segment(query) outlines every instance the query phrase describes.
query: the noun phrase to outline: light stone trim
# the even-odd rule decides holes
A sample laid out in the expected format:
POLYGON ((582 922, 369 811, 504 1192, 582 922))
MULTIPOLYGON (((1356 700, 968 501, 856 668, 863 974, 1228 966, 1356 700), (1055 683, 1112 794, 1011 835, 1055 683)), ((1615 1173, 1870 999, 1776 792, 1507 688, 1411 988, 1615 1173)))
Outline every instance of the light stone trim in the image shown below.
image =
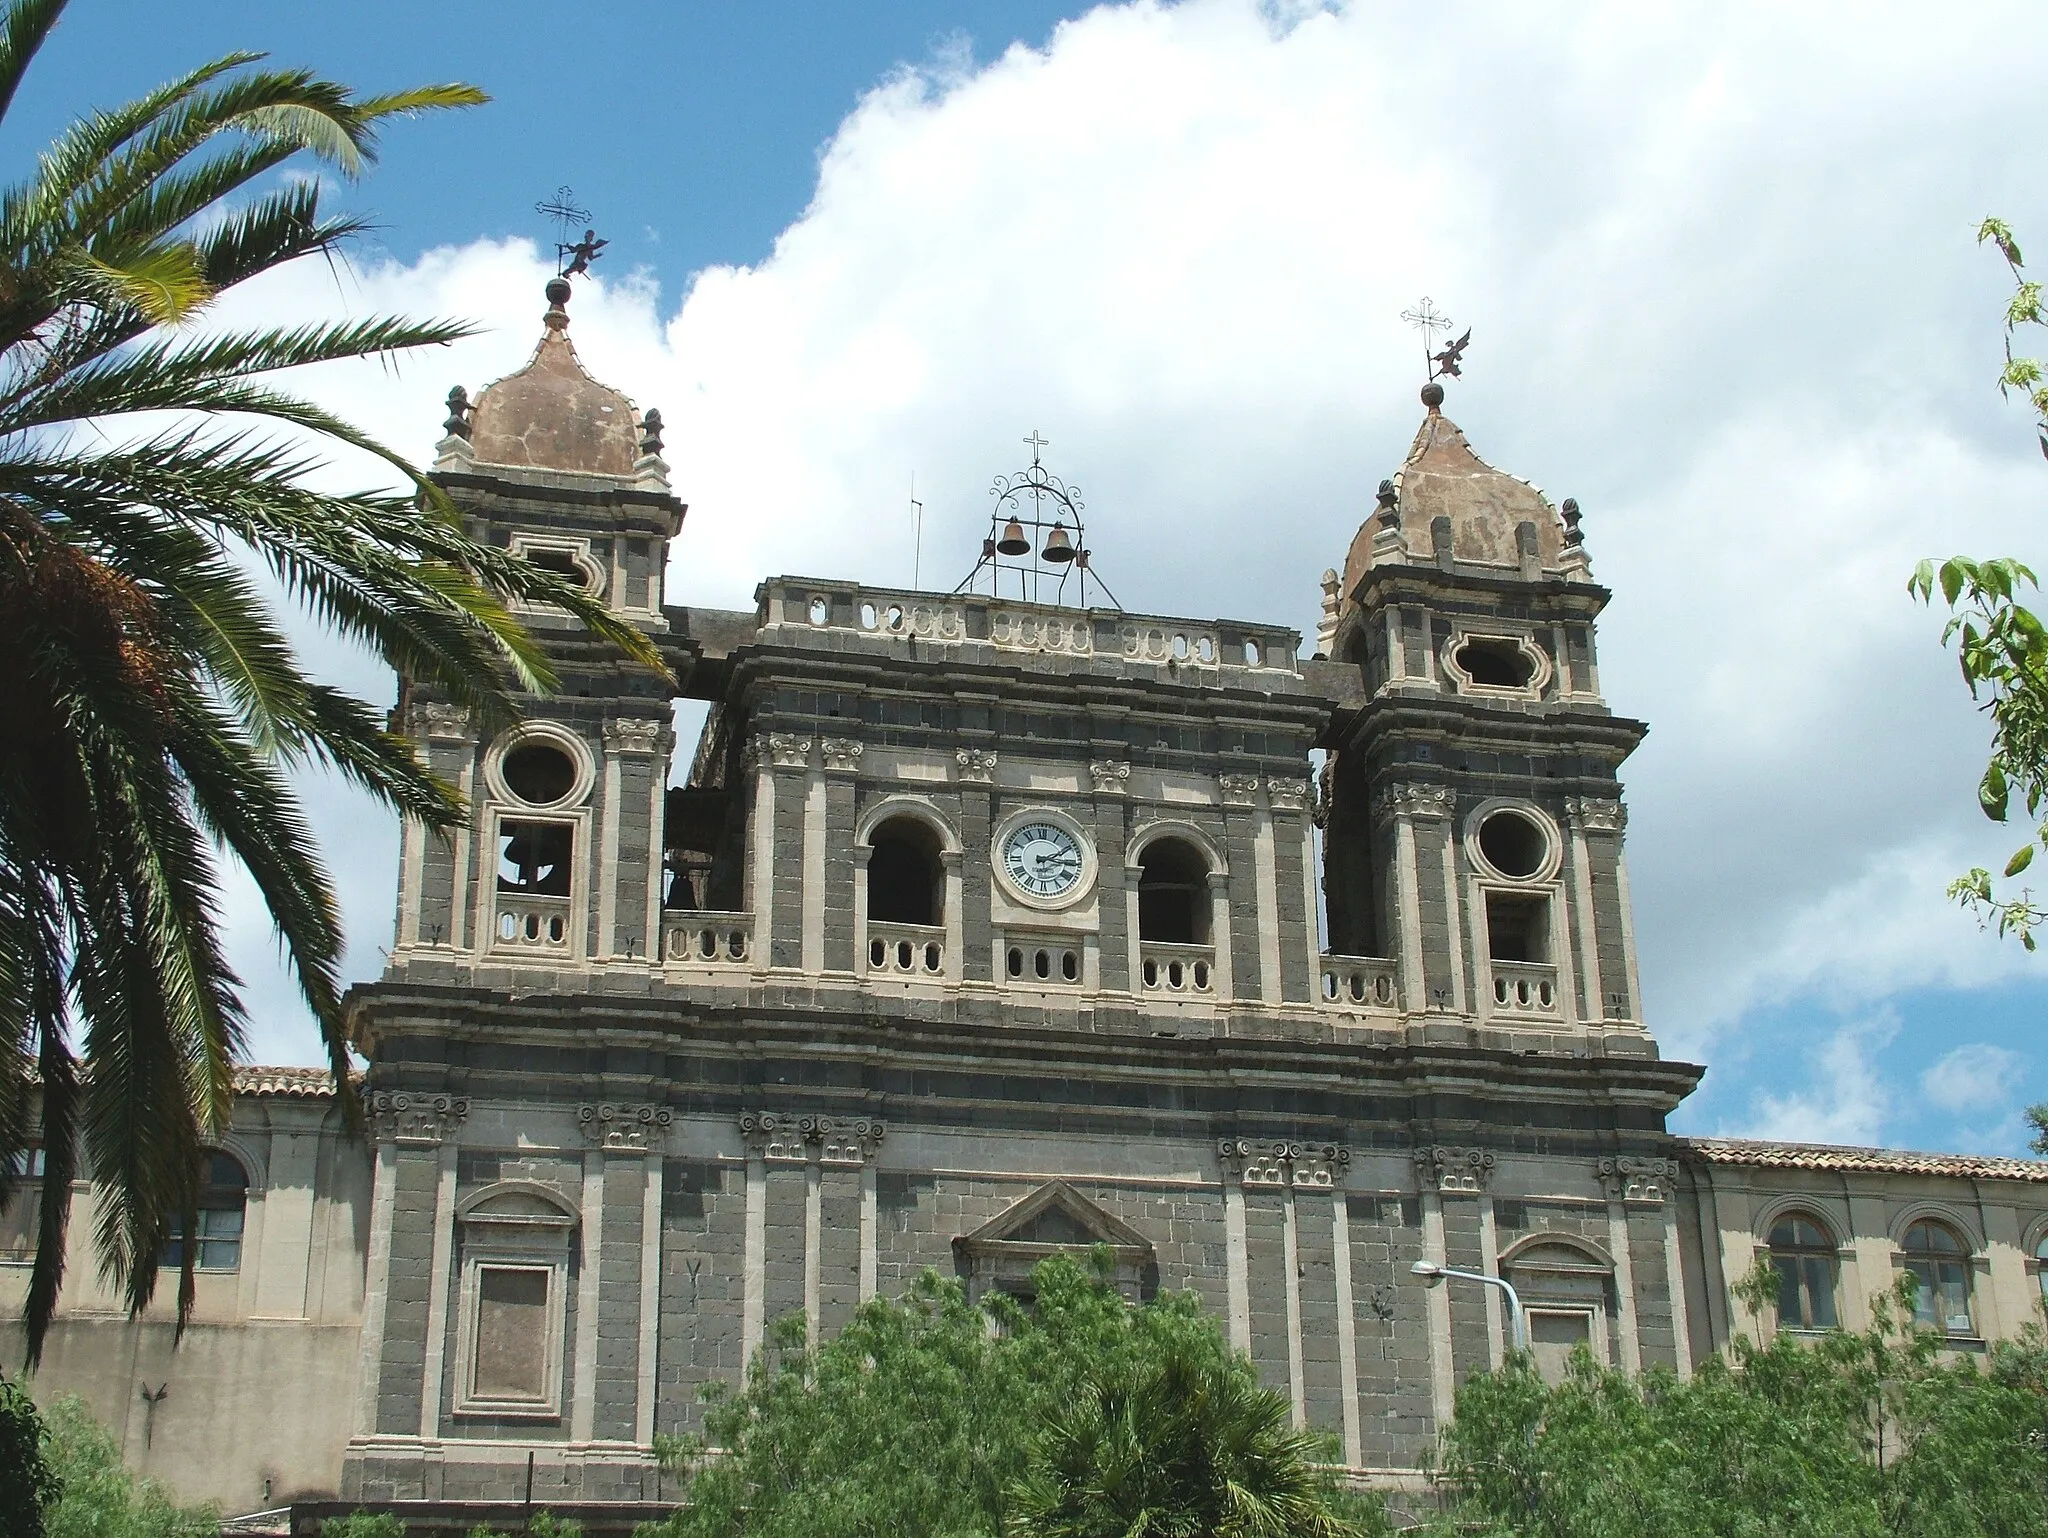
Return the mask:
MULTIPOLYGON (((1503 1320, 1504 1299, 1498 1287, 1482 1287, 1488 1342, 1490 1368, 1498 1369, 1505 1360, 1506 1336, 1503 1320)), ((1494 1201, 1490 1193, 1482 1192, 1479 1199, 1481 1272, 1490 1276, 1500 1276, 1498 1232, 1494 1201)))
POLYGON ((1093 792, 1098 795, 1127 793, 1132 770, 1131 762, 1118 760, 1097 760, 1090 763, 1089 770, 1093 792))
POLYGON ((1596 1172, 1611 1204, 1617 1202, 1662 1206, 1679 1173, 1677 1161, 1668 1158, 1635 1156, 1608 1156, 1597 1160, 1596 1172))
POLYGON ((390 1250, 395 1201, 397 1144, 393 1140, 379 1140, 374 1163, 372 1207, 357 1377, 356 1433, 360 1437, 375 1436, 390 1273, 390 1250))
POLYGON ((1334 1144, 1224 1138, 1218 1145, 1218 1154, 1227 1180, 1246 1187, 1309 1188, 1339 1189, 1352 1156, 1348 1147, 1334 1144))
POLYGON ((657 1383, 664 1162, 656 1157, 645 1162, 641 1223, 641 1245, 635 1417, 635 1442, 650 1447, 654 1438, 657 1400, 657 1383))
POLYGON ((614 718, 604 722, 601 729, 602 737, 608 753, 618 755, 653 755, 658 751, 668 723, 658 719, 642 718, 614 718))
POLYGON ((469 1098, 444 1094, 426 1095, 403 1091, 378 1091, 370 1095, 366 1109, 370 1133, 376 1141, 414 1147, 435 1147, 457 1135, 470 1112, 469 1098))
POLYGON ((1284 1293, 1286 1307, 1288 1362, 1292 1422, 1297 1430, 1306 1426, 1306 1412, 1302 1306, 1300 1292, 1301 1269, 1297 1209, 1294 1190, 1290 1184, 1282 1189, 1284 1293))
POLYGON ((1251 807, 1256 804, 1260 778, 1255 774, 1225 773, 1218 776, 1217 781, 1221 802, 1227 806, 1251 807))
POLYGON ((1269 801, 1275 811, 1298 812, 1308 805, 1313 792, 1313 780, 1287 778, 1267 778, 1266 785, 1269 801))
POLYGON ((825 877, 828 832, 827 823, 827 796, 824 772, 814 769, 806 777, 802 837, 801 934, 800 963, 805 973, 816 974, 824 971, 825 877))
POLYGON ((473 731, 471 714, 467 707, 451 703, 430 702, 414 706, 411 715, 412 735, 430 742, 463 743, 472 740, 473 731))
POLYGON ((1342 1188, 1332 1191, 1332 1227, 1335 1257, 1334 1282, 1336 1299, 1339 1384, 1344 1458, 1347 1468, 1356 1469, 1362 1465, 1362 1442, 1353 1265, 1348 1226, 1348 1197, 1342 1188))
POLYGON ((781 733, 767 733, 762 740, 768 767, 790 769, 808 767, 814 740, 808 735, 781 733))
POLYGON ((838 774, 852 774, 858 771, 864 746, 859 740, 845 737, 829 737, 820 739, 820 748, 826 772, 838 774))
POLYGON ((1275 832, 1270 810, 1259 806, 1254 813, 1253 849, 1260 973, 1260 998, 1268 1004, 1279 1005, 1284 999, 1284 984, 1281 972, 1281 937, 1277 920, 1279 899, 1275 832))
MULTIPOLYGON (((1427 1287, 1424 1294, 1431 1369, 1433 1432, 1440 1431, 1453 1418, 1456 1379, 1452 1351, 1450 1301, 1445 1284, 1427 1287)), ((1424 1256, 1441 1262, 1447 1258, 1446 1237, 1440 1196, 1434 1187, 1425 1187, 1420 1196, 1424 1256)))
POLYGON ((588 1442, 594 1434, 598 1319, 601 1295, 605 1152, 596 1149, 585 1154, 581 1188, 581 1242, 583 1262, 578 1282, 574 1378, 572 1396, 570 1440, 588 1442))
POLYGON ((1245 1198, 1241 1181, 1231 1179, 1226 1175, 1224 1186, 1226 1244, 1226 1277, 1230 1338, 1233 1349, 1247 1353, 1251 1346, 1248 1242, 1245 1198))
POLYGON ((1491 1151, 1480 1148, 1433 1145, 1416 1149, 1412 1157, 1417 1170, 1419 1185, 1424 1194, 1449 1193, 1476 1196, 1486 1191, 1498 1160, 1491 1151))
POLYGON ((581 1104, 576 1113, 578 1129, 587 1143, 609 1152, 624 1154, 659 1154, 663 1149, 674 1114, 666 1106, 650 1103, 631 1104, 606 1102, 581 1104))
POLYGON ((963 782, 994 784, 998 756, 995 751, 964 747, 957 750, 955 757, 958 768, 958 779, 963 782))
POLYGON ((1689 1324, 1689 1309, 1687 1301, 1676 1205, 1666 1204, 1662 1234, 1666 1276, 1671 1312, 1677 1375, 1680 1381, 1689 1381, 1693 1370, 1689 1324))
POLYGON ((1616 1325, 1619 1336, 1620 1365, 1625 1373, 1634 1377, 1642 1371, 1631 1251, 1626 1210, 1623 1200, 1610 1198, 1607 1209, 1609 1246, 1614 1266, 1614 1286, 1617 1305, 1616 1325))
POLYGON ((822 1167, 816 1162, 805 1166, 803 1298, 807 1345, 814 1350, 820 1341, 822 1274, 822 1167))
POLYGON ((875 1157, 887 1131, 881 1119, 749 1110, 741 1115, 739 1123, 750 1161, 757 1157, 766 1163, 792 1164, 803 1163, 851 1167, 865 1165, 875 1157))

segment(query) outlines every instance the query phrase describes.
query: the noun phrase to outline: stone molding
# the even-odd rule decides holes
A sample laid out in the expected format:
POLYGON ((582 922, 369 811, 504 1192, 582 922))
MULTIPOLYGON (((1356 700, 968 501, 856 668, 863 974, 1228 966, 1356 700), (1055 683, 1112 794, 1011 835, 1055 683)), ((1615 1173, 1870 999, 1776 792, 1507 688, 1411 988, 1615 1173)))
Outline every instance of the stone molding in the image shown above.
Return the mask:
POLYGON ((983 783, 993 783, 998 754, 992 750, 963 747, 957 750, 958 778, 963 781, 983 783))
POLYGON ((366 1111, 370 1131, 374 1141, 391 1141, 403 1146, 434 1147, 458 1133, 471 1107, 467 1097, 444 1094, 423 1094, 404 1091, 377 1091, 369 1096, 366 1111))
POLYGON ((1621 801, 1614 799, 1581 797, 1567 799, 1566 808, 1568 817, 1586 831, 1619 833, 1625 830, 1627 819, 1626 808, 1621 801))
POLYGON ((1610 1156, 1599 1159, 1596 1168, 1609 1200, 1648 1205, 1661 1205, 1678 1173, 1678 1162, 1669 1158, 1633 1156, 1610 1156))
POLYGON ((1227 1182, 1234 1178, 1245 1187, 1285 1187, 1329 1189, 1340 1187, 1352 1154, 1342 1145, 1281 1140, 1223 1139, 1217 1148, 1227 1182))
POLYGON ((431 742, 460 742, 469 740, 472 734, 471 715, 468 709, 460 705, 443 703, 425 703, 415 707, 411 713, 414 734, 431 742))
POLYGON ((580 1105, 577 1112, 578 1127, 586 1142, 605 1151, 632 1154, 659 1153, 663 1147, 667 1130, 673 1122, 673 1114, 667 1107, 649 1103, 595 1103, 580 1105))
POLYGON ((623 718, 604 721, 602 735, 607 751, 615 755, 632 754, 652 755, 658 751, 667 722, 650 719, 623 718))
POLYGON ((1444 1193, 1477 1195, 1485 1190, 1496 1165, 1496 1157, 1491 1151, 1479 1148, 1434 1145, 1416 1149, 1413 1155, 1422 1188, 1444 1193))
POLYGON ((1424 782, 1399 782, 1386 787, 1382 794, 1382 807, 1395 815, 1416 818, 1449 818, 1454 810, 1455 794, 1450 786, 1424 782))
POLYGON ((885 1134, 884 1122, 874 1118, 748 1111, 739 1116, 739 1125, 749 1155, 769 1163, 861 1166, 874 1157, 885 1134))
POLYGON ((1218 783, 1223 804, 1235 806, 1250 806, 1255 804, 1257 791, 1260 783, 1259 775, 1226 773, 1218 775, 1218 783))
POLYGON ((1269 778, 1266 783, 1269 799, 1275 811, 1299 812, 1309 803, 1313 792, 1313 780, 1291 778, 1275 779, 1269 778))
POLYGON ((808 766, 814 739, 806 735, 782 733, 766 733, 763 738, 757 740, 768 764, 775 768, 803 768, 808 766))
POLYGON ((820 747, 826 771, 833 773, 852 773, 857 772, 864 745, 854 738, 828 737, 820 740, 820 747))
POLYGON ((1089 768, 1093 791, 1097 794, 1121 794, 1127 791, 1132 768, 1128 761, 1110 760, 1098 760, 1090 763, 1089 768))

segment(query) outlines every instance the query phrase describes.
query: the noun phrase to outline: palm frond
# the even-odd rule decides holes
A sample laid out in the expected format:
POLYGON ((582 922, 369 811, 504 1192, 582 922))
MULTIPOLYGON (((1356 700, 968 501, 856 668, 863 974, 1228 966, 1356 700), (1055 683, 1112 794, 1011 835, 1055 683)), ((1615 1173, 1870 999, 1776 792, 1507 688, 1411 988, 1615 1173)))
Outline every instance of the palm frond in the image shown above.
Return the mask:
POLYGON ((69 0, 14 0, 0 19, 0 121, 4 119, 27 69, 61 16, 69 0))

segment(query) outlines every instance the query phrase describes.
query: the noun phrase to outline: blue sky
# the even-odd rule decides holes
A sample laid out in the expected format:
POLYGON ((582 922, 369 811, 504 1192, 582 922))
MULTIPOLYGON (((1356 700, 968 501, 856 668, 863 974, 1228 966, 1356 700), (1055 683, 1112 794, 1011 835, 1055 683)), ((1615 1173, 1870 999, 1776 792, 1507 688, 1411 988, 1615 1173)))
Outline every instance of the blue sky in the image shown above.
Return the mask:
MULTIPOLYGON (((233 319, 383 308, 478 317, 489 333, 392 373, 327 374, 309 388, 405 450, 429 452, 447 385, 488 381, 531 348, 549 230, 530 206, 567 182, 614 243, 575 303, 574 336, 593 369, 665 412, 678 490, 693 507, 670 570, 672 600, 741 606, 766 573, 820 569, 875 581, 908 580, 910 477, 927 501, 925 576, 970 564, 988 482, 1043 428, 1054 466, 1087 488, 1102 571, 1133 608, 1314 622, 1318 573, 1336 561, 1415 428, 1413 345, 1398 312, 1428 292, 1476 335, 1449 409, 1488 460, 1582 503, 1596 574, 1614 589, 1600 664, 1609 702, 1653 728, 1627 771, 1635 911, 1652 1026, 1668 1052, 1710 1065, 1680 1129, 2020 1152, 2022 1104, 2048 1096, 2041 1046, 2048 964, 1982 936, 1940 896, 1949 875, 2011 848, 1972 808, 1984 733, 1903 578, 1922 553, 2040 551, 2047 480, 2024 415, 1993 390, 2005 276, 1970 238, 1988 211, 2048 241, 2048 197, 2034 149, 2048 133, 2048 22, 2035 6, 1988 4, 1937 22, 1910 8, 1593 4, 1567 11, 1453 2, 1421 10, 1248 0, 1110 6, 849 4, 416 7, 206 3, 165 26, 160 7, 79 0, 10 115, 0 150, 17 164, 75 110, 135 93, 217 50, 259 48, 371 89, 463 77, 494 94, 490 108, 391 129, 380 169, 340 200, 381 220, 347 279, 302 273, 235 302, 233 319)), ((317 783, 307 790, 350 915, 352 973, 373 976, 388 935, 395 844, 388 821, 317 783)), ((314 1058, 245 890, 232 915, 264 1058, 314 1058)), ((358 659, 322 653, 339 675, 374 693, 385 684, 358 659)))

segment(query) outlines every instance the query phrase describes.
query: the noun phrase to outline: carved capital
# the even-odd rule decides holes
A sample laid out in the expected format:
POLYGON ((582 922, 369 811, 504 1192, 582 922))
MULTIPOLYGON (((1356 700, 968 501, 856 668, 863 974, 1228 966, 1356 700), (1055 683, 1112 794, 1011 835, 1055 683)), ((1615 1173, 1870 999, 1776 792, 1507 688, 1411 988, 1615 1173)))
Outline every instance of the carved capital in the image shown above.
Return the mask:
POLYGON ((1258 775, 1226 773, 1218 775, 1218 783, 1224 805, 1249 806, 1254 805, 1260 781, 1258 775))
POLYGON ((807 735, 782 733, 768 733, 762 738, 756 739, 757 762, 765 762, 775 768, 802 768, 808 766, 814 739, 807 735))
POLYGON ((1352 1154, 1342 1145, 1278 1140, 1224 1139, 1217 1146, 1226 1181, 1235 1180, 1247 1187, 1286 1187, 1328 1189, 1340 1187, 1352 1154))
POLYGON ((749 1111, 741 1114, 739 1124, 749 1155, 771 1163, 795 1164, 816 1163, 829 1166, 861 1166, 874 1157, 885 1134, 885 1125, 880 1119, 749 1111))
POLYGON ((858 740, 850 738, 822 738, 820 744, 825 770, 835 773, 854 773, 858 768, 863 746, 858 740))
POLYGON ((414 736, 430 742, 462 742, 470 740, 472 733, 470 712, 464 706, 445 703, 425 703, 414 707, 411 713, 411 728, 414 736))
POLYGON ((1438 819, 1451 817, 1455 803, 1455 794, 1449 786, 1424 782, 1399 782, 1386 787, 1382 794, 1382 807, 1397 816, 1438 819))
POLYGON ((615 755, 634 754, 652 755, 658 751, 667 723, 657 719, 629 719, 606 720, 602 727, 602 736, 608 753, 615 755))
POLYGON ((1668 1158, 1632 1156, 1602 1157, 1597 1164, 1597 1173, 1610 1200, 1658 1206, 1664 1201, 1678 1173, 1677 1161, 1668 1158))
POLYGON ((659 1153, 663 1148, 666 1131, 673 1121, 672 1112, 666 1107, 653 1104, 627 1104, 600 1103, 579 1105, 577 1114, 578 1126, 586 1142, 605 1151, 630 1154, 659 1153))
POLYGON ((993 782, 998 755, 992 750, 963 747, 957 751, 958 778, 963 781, 986 783, 993 782))
POLYGON ((377 1091, 369 1097, 366 1109, 369 1126, 374 1140, 394 1142, 402 1146, 436 1146, 458 1133, 469 1112, 469 1098, 444 1094, 423 1094, 404 1091, 377 1091))
POLYGON ((1128 761, 1110 760, 1098 760, 1090 763, 1089 768, 1094 792, 1098 794, 1120 794, 1126 792, 1131 772, 1131 765, 1128 761))
POLYGON ((1480 1148, 1431 1146, 1415 1150, 1413 1157, 1418 1171, 1418 1181, 1424 1189, 1433 1189, 1441 1193, 1478 1194, 1486 1188, 1496 1164, 1496 1156, 1491 1152, 1480 1148))
POLYGON ((1567 800, 1566 809, 1569 818, 1587 831, 1620 833, 1625 829, 1627 818, 1625 805, 1617 799, 1575 797, 1567 800))
POLYGON ((1275 811, 1299 812, 1309 803, 1313 790, 1313 780, 1291 778, 1267 779, 1267 791, 1271 805, 1275 811))

